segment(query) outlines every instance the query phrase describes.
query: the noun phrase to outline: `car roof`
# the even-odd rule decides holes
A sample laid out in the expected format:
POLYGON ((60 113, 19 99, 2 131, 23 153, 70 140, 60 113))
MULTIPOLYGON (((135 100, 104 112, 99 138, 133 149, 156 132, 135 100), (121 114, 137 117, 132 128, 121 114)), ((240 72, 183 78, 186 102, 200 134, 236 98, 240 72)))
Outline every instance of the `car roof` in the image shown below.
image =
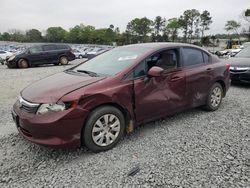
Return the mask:
POLYGON ((145 49, 145 48, 151 50, 149 49, 154 50, 159 50, 163 48, 178 47, 188 47, 197 48, 207 52, 208 51, 198 46, 190 44, 185 43, 181 43, 165 42, 157 42, 155 43, 144 43, 134 44, 123 46, 121 47, 124 48, 138 48, 136 49, 140 48, 145 49))

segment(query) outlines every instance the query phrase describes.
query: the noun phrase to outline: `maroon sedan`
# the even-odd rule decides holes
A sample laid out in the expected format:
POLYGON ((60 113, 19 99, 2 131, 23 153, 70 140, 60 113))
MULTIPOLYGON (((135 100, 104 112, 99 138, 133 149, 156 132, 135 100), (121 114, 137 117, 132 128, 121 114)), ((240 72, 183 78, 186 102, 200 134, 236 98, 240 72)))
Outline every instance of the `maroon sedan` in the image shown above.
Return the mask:
POLYGON ((201 48, 192 45, 173 43, 149 43, 124 46, 116 48, 75 67, 41 80, 29 86, 22 91, 18 100, 13 107, 12 114, 20 134, 32 142, 43 145, 56 146, 79 146, 83 144, 95 152, 103 151, 112 148, 121 138, 125 131, 132 132, 134 126, 164 117, 186 109, 202 106, 211 111, 217 110, 226 94, 229 87, 230 66, 222 62, 216 57, 201 48))

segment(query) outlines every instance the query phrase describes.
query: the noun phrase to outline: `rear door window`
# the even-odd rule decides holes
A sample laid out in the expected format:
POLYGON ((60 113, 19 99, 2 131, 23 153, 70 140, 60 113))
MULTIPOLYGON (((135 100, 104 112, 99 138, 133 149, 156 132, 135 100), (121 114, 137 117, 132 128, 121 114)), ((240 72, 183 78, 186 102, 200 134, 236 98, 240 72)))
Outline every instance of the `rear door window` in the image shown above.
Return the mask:
POLYGON ((43 47, 44 51, 49 51, 56 50, 56 46, 54 45, 44 45, 43 47))
POLYGON ((183 56, 183 66, 186 67, 196 65, 202 64, 204 63, 203 56, 203 52, 201 50, 193 48, 183 48, 182 52, 183 56))

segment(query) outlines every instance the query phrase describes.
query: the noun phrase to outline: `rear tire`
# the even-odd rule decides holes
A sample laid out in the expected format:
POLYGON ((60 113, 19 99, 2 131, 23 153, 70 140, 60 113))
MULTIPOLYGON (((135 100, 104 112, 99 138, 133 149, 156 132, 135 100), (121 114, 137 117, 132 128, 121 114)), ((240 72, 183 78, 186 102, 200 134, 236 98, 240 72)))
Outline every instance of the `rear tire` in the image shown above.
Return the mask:
POLYGON ((82 141, 88 149, 89 149, 94 152, 99 152, 111 149, 112 148, 117 144, 123 135, 124 134, 125 126, 125 120, 123 115, 121 111, 114 107, 110 106, 104 106, 98 108, 91 112, 89 117, 83 129, 82 137, 82 141))
POLYGON ((223 89, 221 85, 222 84, 216 83, 211 87, 211 88, 208 95, 206 103, 206 105, 204 106, 206 110, 210 111, 214 111, 218 109, 221 104, 223 96, 223 89))
POLYGON ((28 68, 29 66, 28 61, 24 59, 20 59, 18 62, 18 68, 28 68))
POLYGON ((69 61, 68 60, 66 56, 62 56, 61 58, 60 56, 60 64, 63 65, 67 65, 69 61))

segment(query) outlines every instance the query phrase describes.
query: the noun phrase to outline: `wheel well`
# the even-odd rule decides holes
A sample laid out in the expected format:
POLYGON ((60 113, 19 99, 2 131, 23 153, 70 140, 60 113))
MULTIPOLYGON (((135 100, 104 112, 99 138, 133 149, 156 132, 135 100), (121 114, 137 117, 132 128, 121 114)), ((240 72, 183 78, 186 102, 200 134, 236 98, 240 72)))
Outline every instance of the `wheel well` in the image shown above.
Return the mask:
POLYGON ((87 117, 83 123, 83 124, 81 132, 81 145, 85 144, 83 142, 82 144, 82 139, 83 141, 82 137, 84 129, 85 124, 87 121, 91 112, 96 109, 104 106, 111 106, 116 108, 120 110, 124 116, 125 122, 125 128, 126 130, 129 125, 131 119, 132 119, 130 114, 128 110, 124 108, 120 105, 116 103, 104 103, 106 104, 102 104, 93 108, 89 110, 89 113, 87 117))
POLYGON ((68 56, 64 54, 61 54, 59 57, 59 61, 60 59, 60 58, 64 57, 68 59, 68 56))
POLYGON ((225 97, 226 93, 226 88, 225 83, 221 80, 215 81, 218 83, 222 86, 223 92, 223 97, 225 97))

